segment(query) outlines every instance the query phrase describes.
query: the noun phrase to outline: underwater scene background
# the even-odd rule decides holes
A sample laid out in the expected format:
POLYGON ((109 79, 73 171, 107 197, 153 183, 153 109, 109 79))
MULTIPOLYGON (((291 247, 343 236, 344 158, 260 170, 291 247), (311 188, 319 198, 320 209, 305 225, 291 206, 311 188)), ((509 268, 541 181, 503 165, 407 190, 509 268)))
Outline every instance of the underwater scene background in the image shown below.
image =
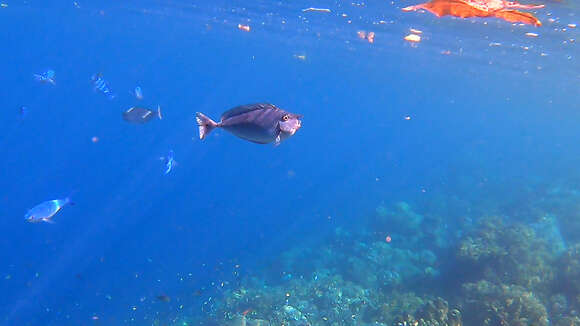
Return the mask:
POLYGON ((259 326, 476 325, 580 325, 580 100, 580 68, 577 41, 580 9, 574 1, 537 0, 544 8, 529 11, 543 23, 541 27, 493 18, 438 17, 426 11, 405 12, 400 9, 419 3, 412 1, 218 1, 3 1, 0 5, 0 70, 1 100, 0 221, 0 325, 190 325, 259 326), (238 104, 269 102, 302 116, 302 128, 278 146, 253 144, 219 129, 200 141, 194 115, 200 111, 215 119, 238 104), (31 223, 23 217, 41 202, 70 197, 74 205, 63 206, 49 223, 31 223), (125 119, 123 113, 135 105, 155 113, 159 104, 163 116, 139 125, 125 119), (168 174, 165 159, 172 150, 176 163, 168 174))

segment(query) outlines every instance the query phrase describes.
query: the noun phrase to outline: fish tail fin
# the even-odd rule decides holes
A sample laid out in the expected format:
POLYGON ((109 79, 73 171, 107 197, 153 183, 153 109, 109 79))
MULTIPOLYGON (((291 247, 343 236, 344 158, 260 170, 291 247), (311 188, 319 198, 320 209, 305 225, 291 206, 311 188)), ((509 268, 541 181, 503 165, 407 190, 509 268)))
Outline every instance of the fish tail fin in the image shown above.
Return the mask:
POLYGON ((72 196, 78 192, 77 190, 72 190, 67 197, 65 197, 64 201, 64 205, 62 206, 71 205, 69 206, 74 206, 76 203, 73 201, 72 196))
POLYGON ((219 126, 219 124, 214 121, 200 112, 196 112, 196 121, 199 128, 199 135, 200 139, 204 139, 212 130, 219 126))
POLYGON ((157 112, 158 117, 161 121, 163 118, 163 117, 160 105, 158 105, 157 112))
POLYGON ((69 205, 74 207, 75 203, 70 196, 64 199, 64 204, 63 206, 69 205))

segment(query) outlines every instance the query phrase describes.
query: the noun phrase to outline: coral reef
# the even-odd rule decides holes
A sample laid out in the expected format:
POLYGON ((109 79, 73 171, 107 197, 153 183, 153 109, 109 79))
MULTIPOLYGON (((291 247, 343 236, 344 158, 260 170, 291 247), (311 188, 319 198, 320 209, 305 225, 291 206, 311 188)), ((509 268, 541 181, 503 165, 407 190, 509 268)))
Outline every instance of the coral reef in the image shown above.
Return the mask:
MULTIPOLYGON (((446 226, 453 221, 440 217, 447 207, 443 202, 431 203, 439 212, 417 213, 409 203, 398 202, 391 205, 380 204, 363 229, 336 228, 331 237, 315 246, 297 246, 279 255, 267 271, 260 275, 242 278, 239 286, 226 290, 216 302, 212 317, 217 325, 242 326, 371 326, 408 326, 508 325, 513 326, 580 325, 580 245, 566 247, 557 216, 536 207, 528 210, 537 216, 518 220, 497 216, 485 217, 478 219, 464 218, 463 229, 458 232, 457 224, 446 226)), ((464 208, 465 203, 456 200, 464 208)))
POLYGON ((464 295, 465 312, 469 311, 469 314, 465 314, 466 321, 475 325, 505 325, 522 326, 526 325, 545 326, 550 324, 547 310, 534 293, 518 285, 497 285, 487 281, 483 280, 476 283, 468 283, 463 285, 464 295))
POLYGON ((560 258, 558 262, 558 288, 569 298, 573 299, 574 301, 578 301, 580 292, 580 243, 570 247, 560 258))
POLYGON ((397 326, 458 326, 462 325, 462 319, 461 312, 457 309, 449 309, 447 302, 441 298, 437 298, 428 301, 421 307, 415 311, 414 315, 409 314, 399 317, 396 323, 397 326))
POLYGON ((489 217, 482 220, 478 228, 464 238, 459 244, 457 252, 458 261, 462 264, 464 269, 469 270, 473 281, 481 278, 500 284, 515 284, 535 290, 544 290, 550 286, 556 275, 556 270, 554 266, 555 254, 544 238, 539 238, 531 227, 519 223, 507 224, 504 219, 497 217, 489 217))

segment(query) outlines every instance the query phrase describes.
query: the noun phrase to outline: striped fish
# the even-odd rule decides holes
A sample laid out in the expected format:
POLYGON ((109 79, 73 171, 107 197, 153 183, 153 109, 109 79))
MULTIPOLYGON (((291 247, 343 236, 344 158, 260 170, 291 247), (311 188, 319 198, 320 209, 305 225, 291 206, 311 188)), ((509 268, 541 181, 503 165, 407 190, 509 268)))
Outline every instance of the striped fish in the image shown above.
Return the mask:
POLYGON ((105 95, 110 99, 114 99, 116 96, 111 89, 108 84, 103 78, 102 74, 101 73, 97 73, 91 77, 91 80, 95 89, 99 91, 105 95))
POLYGON ((42 83, 48 83, 53 85, 57 84, 55 82, 55 74, 54 70, 48 70, 40 74, 35 74, 33 75, 36 81, 38 81, 42 83))

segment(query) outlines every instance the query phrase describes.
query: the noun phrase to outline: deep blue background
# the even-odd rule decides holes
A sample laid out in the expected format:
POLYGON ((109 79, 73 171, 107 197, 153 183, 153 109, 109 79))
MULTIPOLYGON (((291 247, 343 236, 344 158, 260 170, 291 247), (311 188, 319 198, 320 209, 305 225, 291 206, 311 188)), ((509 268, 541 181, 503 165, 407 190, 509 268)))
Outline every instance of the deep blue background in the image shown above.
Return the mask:
MULTIPOLYGON (((235 272, 243 275, 285 249, 321 236, 338 225, 349 227, 383 201, 419 200, 437 189, 475 197, 478 183, 491 179, 523 180, 577 174, 579 104, 577 47, 560 43, 575 34, 552 33, 553 26, 539 29, 492 20, 487 25, 475 20, 437 19, 427 14, 402 14, 397 6, 381 4, 357 7, 331 2, 320 3, 336 10, 330 17, 316 13, 306 17, 299 9, 313 4, 279 5, 261 1, 246 9, 238 2, 191 5, 177 2, 164 5, 158 3, 85 5, 15 2, 0 10, 0 108, 0 216, 0 316, 2 325, 89 325, 92 316, 115 323, 157 314, 172 315, 181 303, 194 314, 223 281, 235 282, 235 272), (278 147, 248 143, 219 130, 199 142, 193 116, 197 110, 217 119, 222 112, 238 104, 267 101, 304 116, 302 130, 278 147), (26 210, 45 200, 64 197, 71 193, 76 204, 56 215, 56 224, 26 224, 23 219, 26 210), (130 125, 121 119, 121 112, 136 104, 151 107, 161 104, 165 118, 145 125, 130 125), (100 71, 119 97, 111 101, 91 88, 90 76, 100 71), (411 26, 425 30, 424 41, 415 48, 401 40, 411 26), (179 165, 166 177, 159 158, 173 148, 179 165), (48 68, 56 71, 56 86, 38 84, 31 76, 48 68), (356 38, 357 29, 377 31, 376 44, 369 44, 356 38), (173 297, 171 305, 160 305, 154 297, 163 293, 173 297), (130 94, 134 86, 141 85, 145 98, 139 102, 130 94), (527 31, 537 31, 546 37, 532 40, 522 35, 527 31), (249 34, 236 29, 237 23, 249 23, 253 29, 249 34), (30 112, 22 122, 17 109, 24 104, 30 112), (348 12, 352 23, 334 13, 348 12), (489 42, 502 42, 502 48, 489 47, 489 42), (388 24, 372 24, 384 18, 388 24), (294 57, 305 53, 304 62, 294 57)), ((552 3, 552 11, 565 10, 552 3)))

